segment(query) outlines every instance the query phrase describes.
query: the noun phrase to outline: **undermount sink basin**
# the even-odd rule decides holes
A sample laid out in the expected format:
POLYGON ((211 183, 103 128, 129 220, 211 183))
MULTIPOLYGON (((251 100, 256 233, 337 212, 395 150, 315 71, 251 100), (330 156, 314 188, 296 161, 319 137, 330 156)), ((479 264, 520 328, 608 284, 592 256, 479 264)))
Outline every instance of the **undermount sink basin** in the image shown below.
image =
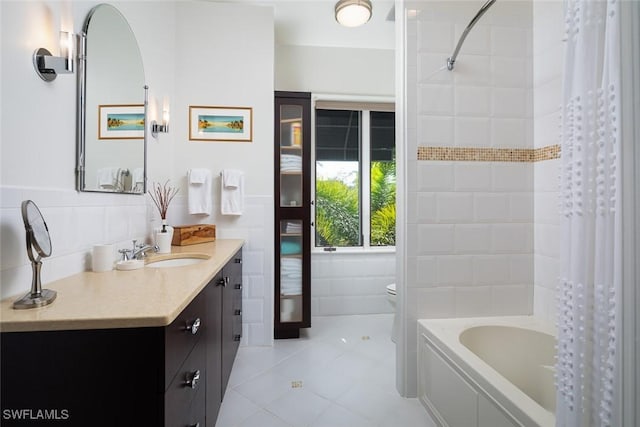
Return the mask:
POLYGON ((164 268, 185 266, 198 264, 209 259, 211 256, 204 254, 175 254, 171 255, 163 255, 147 260, 146 267, 153 268, 164 268))

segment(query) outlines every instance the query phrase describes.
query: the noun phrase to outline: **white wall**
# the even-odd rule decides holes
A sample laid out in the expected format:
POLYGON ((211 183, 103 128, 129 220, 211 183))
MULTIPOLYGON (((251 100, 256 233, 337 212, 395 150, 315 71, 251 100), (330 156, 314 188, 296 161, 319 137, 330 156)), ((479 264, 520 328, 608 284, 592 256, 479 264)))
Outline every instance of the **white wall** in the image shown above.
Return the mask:
POLYGON ((312 254, 312 314, 318 316, 356 314, 393 313, 393 309, 387 300, 386 285, 395 282, 395 253, 339 253, 334 252, 312 254))
POLYGON ((276 90, 289 91, 302 91, 325 94, 381 95, 386 96, 394 96, 395 73, 394 50, 382 49, 367 49, 307 46, 277 45, 275 52, 275 84, 276 90))
MULTIPOLYGON (((246 170, 246 214, 235 220, 216 216, 194 218, 187 216, 185 199, 178 198, 171 207, 168 218, 174 224, 212 222, 217 224, 219 237, 246 238, 244 272, 248 285, 245 289, 245 344, 271 344, 273 238, 271 232, 273 205, 272 160, 273 144, 273 14, 271 8, 203 2, 163 2, 127 1, 114 3, 128 20, 140 46, 152 103, 159 104, 166 98, 170 100, 171 132, 149 141, 149 179, 162 182, 167 179, 181 187, 181 197, 187 193, 184 188, 186 169, 193 167, 209 167, 216 175, 224 166, 246 170), (241 144, 195 143, 186 141, 188 105, 203 105, 252 106, 254 115, 254 142, 241 144), (217 47, 209 56, 199 51, 202 40, 217 47), (243 49, 234 51, 231 41, 243 49)), ((29 290, 31 274, 24 248, 24 229, 19 211, 20 201, 31 198, 41 207, 52 234, 53 256, 43 263, 43 284, 88 269, 90 245, 97 243, 115 243, 122 248, 132 238, 145 238, 157 221, 157 212, 149 204, 146 196, 75 193, 75 142, 76 76, 60 76, 52 83, 43 82, 33 71, 31 56, 35 48, 43 46, 57 52, 58 30, 63 29, 80 32, 87 12, 98 2, 62 1, 22 2, 2 1, 0 5, 2 24, 2 152, 0 229, 2 233, 1 261, 3 297, 16 295, 29 290)))
POLYGON ((413 10, 406 24, 406 112, 407 128, 406 237, 403 248, 406 255, 405 283, 400 293, 403 299, 405 327, 401 357, 405 375, 403 389, 409 395, 416 395, 416 320, 421 318, 529 314, 533 308, 533 167, 532 163, 417 160, 417 147, 532 148, 532 9, 531 2, 497 2, 471 31, 459 55, 453 72, 441 69, 453 51, 461 33, 483 3, 476 1, 453 1, 407 2, 407 9, 413 10))
MULTIPOLYGON (((559 109, 562 99, 562 83, 564 22, 561 1, 535 1, 533 5, 534 18, 533 25, 534 133, 534 147, 542 147, 559 143, 559 109)), ((553 322, 556 316, 556 288, 559 275, 560 217, 558 206, 559 200, 559 179, 561 159, 537 162, 534 167, 535 215, 535 237, 534 314, 553 322)))

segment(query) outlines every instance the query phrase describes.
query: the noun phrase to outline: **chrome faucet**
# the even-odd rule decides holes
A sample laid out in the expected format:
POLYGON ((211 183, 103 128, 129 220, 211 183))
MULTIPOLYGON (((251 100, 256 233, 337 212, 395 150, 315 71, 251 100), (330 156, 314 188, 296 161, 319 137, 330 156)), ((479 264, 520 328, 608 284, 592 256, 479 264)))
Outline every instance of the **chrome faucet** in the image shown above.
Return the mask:
POLYGON ((132 249, 120 249, 118 252, 122 254, 122 260, 141 260, 145 257, 147 252, 151 250, 155 252, 159 252, 159 248, 157 245, 141 244, 137 244, 137 240, 133 240, 133 244, 132 249))
POLYGON ((131 259, 135 259, 139 260, 143 259, 148 251, 153 250, 154 252, 158 252, 160 248, 156 245, 142 244, 136 244, 136 240, 133 240, 133 249, 131 253, 131 259))

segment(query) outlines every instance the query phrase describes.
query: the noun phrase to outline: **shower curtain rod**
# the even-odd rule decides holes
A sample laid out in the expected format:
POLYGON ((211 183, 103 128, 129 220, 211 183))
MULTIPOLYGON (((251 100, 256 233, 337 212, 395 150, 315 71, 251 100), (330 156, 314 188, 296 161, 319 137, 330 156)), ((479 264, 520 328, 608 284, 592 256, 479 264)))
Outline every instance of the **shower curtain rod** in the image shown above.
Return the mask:
POLYGON ((480 9, 473 19, 472 19, 463 32, 457 45, 452 55, 447 60, 447 69, 451 71, 454 67, 455 62, 462 45, 470 31, 477 22, 495 2, 497 0, 488 0, 480 9))

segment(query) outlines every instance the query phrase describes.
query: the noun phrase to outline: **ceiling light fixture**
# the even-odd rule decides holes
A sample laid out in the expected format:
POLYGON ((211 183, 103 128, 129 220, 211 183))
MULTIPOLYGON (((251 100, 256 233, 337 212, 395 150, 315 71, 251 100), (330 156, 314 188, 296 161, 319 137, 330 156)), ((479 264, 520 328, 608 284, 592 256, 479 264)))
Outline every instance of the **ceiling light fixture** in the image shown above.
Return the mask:
POLYGON ((335 18, 337 22, 346 27, 356 27, 364 24, 369 21, 372 15, 372 5, 370 0, 339 0, 335 6, 335 18))

